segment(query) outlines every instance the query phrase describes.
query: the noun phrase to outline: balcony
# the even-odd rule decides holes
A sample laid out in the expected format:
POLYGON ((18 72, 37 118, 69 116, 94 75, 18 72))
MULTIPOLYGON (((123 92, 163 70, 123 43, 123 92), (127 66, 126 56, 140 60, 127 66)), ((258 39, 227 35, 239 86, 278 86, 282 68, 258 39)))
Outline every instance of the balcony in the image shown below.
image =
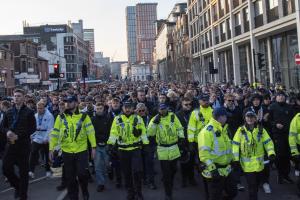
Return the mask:
POLYGON ((295 0, 287 0, 289 1, 283 0, 283 8, 284 16, 291 15, 289 14, 295 13, 295 0))
POLYGON ((278 19, 279 19, 278 8, 279 7, 274 7, 276 8, 273 8, 267 11, 267 13, 268 23, 269 23, 278 19))
POLYGON ((255 28, 257 28, 263 25, 264 25, 263 20, 263 14, 256 16, 255 19, 255 28))
POLYGON ((249 30, 249 21, 245 21, 244 26, 244 32, 248 32, 249 30))
POLYGON ((235 27, 235 36, 237 36, 241 34, 241 25, 239 25, 235 27))

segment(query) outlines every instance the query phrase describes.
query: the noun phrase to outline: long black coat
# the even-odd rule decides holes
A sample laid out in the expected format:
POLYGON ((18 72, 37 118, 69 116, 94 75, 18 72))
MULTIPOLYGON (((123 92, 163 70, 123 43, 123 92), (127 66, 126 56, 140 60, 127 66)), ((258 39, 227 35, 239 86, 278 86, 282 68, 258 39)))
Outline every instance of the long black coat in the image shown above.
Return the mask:
POLYGON ((287 103, 281 104, 280 104, 276 102, 272 104, 271 104, 269 108, 270 115, 271 131, 273 136, 273 140, 275 147, 276 155, 281 156, 289 156, 290 154, 289 142, 288 141, 290 123, 293 117, 293 113, 294 113, 290 105, 286 104, 287 103), (283 129, 278 129, 276 126, 278 123, 283 125, 283 129))

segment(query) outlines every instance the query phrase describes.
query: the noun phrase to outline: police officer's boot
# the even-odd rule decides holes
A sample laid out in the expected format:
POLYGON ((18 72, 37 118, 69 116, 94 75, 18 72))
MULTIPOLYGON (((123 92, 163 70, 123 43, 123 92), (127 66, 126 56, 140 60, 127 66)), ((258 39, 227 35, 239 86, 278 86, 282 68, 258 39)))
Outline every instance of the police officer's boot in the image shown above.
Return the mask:
POLYGON ((134 185, 136 194, 135 196, 135 200, 142 200, 144 199, 142 193, 142 173, 138 172, 136 173, 134 173, 134 185))
POLYGON ((127 200, 135 200, 135 194, 133 188, 128 188, 127 196, 127 200))

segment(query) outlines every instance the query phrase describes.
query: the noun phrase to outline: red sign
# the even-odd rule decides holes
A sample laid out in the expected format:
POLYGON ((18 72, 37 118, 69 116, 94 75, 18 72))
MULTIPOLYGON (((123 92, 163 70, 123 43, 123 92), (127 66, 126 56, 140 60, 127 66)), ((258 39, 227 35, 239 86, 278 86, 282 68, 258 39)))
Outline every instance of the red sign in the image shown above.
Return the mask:
POLYGON ((295 61, 296 65, 300 65, 300 54, 296 54, 295 57, 295 61))

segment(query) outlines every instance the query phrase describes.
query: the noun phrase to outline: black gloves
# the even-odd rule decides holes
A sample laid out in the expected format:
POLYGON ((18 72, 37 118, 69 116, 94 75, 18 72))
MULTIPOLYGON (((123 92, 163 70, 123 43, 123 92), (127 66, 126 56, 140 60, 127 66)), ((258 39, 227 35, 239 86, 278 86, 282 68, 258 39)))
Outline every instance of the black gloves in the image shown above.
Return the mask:
POLYGON ((160 122, 160 117, 161 119, 160 115, 157 115, 154 120, 153 123, 158 125, 160 122))
POLYGON ((273 154, 269 156, 270 163, 271 162, 275 162, 276 156, 273 154))
POLYGON ((118 152, 117 147, 112 145, 108 145, 108 151, 107 149, 108 155, 112 158, 117 158, 118 156, 118 152))
POLYGON ((197 152, 197 144, 193 142, 189 142, 188 145, 189 151, 192 152, 197 152))
POLYGON ((180 138, 178 140, 178 146, 181 151, 186 150, 187 149, 187 145, 184 144, 186 143, 185 140, 186 139, 180 138))
POLYGON ((233 169, 238 170, 240 167, 240 162, 238 161, 233 161, 231 164, 231 165, 233 169))
POLYGON ((133 131, 133 135, 136 137, 140 137, 142 134, 142 130, 141 129, 137 129, 134 127, 133 131))
POLYGON ((299 164, 300 162, 300 155, 294 155, 293 157, 292 155, 292 160, 295 164, 299 164))
POLYGON ((215 169, 212 171, 211 172, 212 179, 219 179, 221 177, 218 171, 218 169, 215 169))

